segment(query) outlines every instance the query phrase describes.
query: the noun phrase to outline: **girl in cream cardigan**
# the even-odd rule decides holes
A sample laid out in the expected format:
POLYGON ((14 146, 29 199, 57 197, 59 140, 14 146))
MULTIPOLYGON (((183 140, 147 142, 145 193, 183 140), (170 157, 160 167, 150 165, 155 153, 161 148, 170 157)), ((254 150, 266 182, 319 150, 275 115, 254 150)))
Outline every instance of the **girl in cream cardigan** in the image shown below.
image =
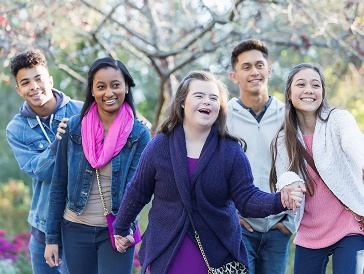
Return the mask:
MULTIPOLYGON (((306 190, 305 201, 298 210, 295 218, 297 234, 294 240, 296 247, 294 274, 309 273, 324 274, 330 255, 332 255, 334 273, 356 274, 359 266, 358 254, 364 249, 364 229, 363 225, 364 207, 364 189, 362 169, 364 165, 364 136, 358 127, 355 119, 348 111, 329 107, 326 98, 324 75, 320 67, 314 64, 303 63, 294 67, 288 77, 285 91, 286 113, 283 125, 272 144, 272 155, 273 159, 271 177, 272 187, 279 190, 288 185, 295 189, 299 185, 306 190), (312 156, 314 164, 309 164, 309 156, 305 156, 304 149, 312 156)), ((286 187, 283 191, 288 192, 290 188, 286 187)), ((282 191, 282 201, 285 196, 282 191)))

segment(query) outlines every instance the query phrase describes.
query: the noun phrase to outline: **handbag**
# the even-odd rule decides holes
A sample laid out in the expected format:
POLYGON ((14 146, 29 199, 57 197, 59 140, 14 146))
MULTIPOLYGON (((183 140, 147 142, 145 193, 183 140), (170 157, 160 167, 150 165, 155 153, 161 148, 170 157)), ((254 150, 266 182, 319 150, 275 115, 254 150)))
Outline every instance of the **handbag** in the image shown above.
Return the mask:
MULTIPOLYGON (((96 169, 96 175, 98 186, 99 191, 104 211, 104 215, 106 218, 111 242, 114 249, 116 249, 114 234, 113 222, 115 221, 116 217, 116 216, 111 213, 109 213, 107 208, 106 205, 103 194, 100 180, 99 171, 100 170, 96 169)), ((137 244, 141 241, 141 233, 140 229, 139 224, 136 224, 136 230, 133 235, 134 241, 130 246, 133 246, 137 244)))
POLYGON ((194 232, 194 236, 197 242, 198 246, 203 258, 208 269, 208 274, 248 274, 248 270, 245 265, 241 263, 236 261, 230 262, 218 268, 213 268, 209 263, 207 257, 205 253, 198 233, 196 229, 191 215, 187 209, 186 210, 189 218, 194 232))
MULTIPOLYGON (((301 142, 298 143, 300 144, 302 153, 305 159, 308 164, 313 170, 320 178, 323 182, 323 180, 318 172, 318 171, 315 165, 314 160, 312 157, 303 146, 301 142)), ((345 209, 351 212, 355 219, 359 224, 359 229, 360 231, 364 231, 364 216, 361 216, 357 214, 350 209, 346 206, 340 201, 343 205, 345 209)))

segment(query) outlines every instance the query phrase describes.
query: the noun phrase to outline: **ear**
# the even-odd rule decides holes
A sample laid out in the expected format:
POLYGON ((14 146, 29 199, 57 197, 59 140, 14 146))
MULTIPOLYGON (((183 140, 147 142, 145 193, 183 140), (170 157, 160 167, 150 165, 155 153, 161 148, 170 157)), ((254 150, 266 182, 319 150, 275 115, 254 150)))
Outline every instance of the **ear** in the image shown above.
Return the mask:
POLYGON ((19 88, 17 84, 15 87, 16 90, 19 95, 19 96, 23 97, 19 88))
POLYGON ((52 89, 53 87, 53 83, 54 85, 53 78, 52 76, 49 76, 49 79, 50 83, 52 89))
POLYGON ((236 76, 236 73, 234 72, 230 72, 230 74, 229 75, 231 80, 236 84, 238 84, 238 80, 236 76))
POLYGON ((270 79, 272 75, 272 68, 270 65, 268 68, 268 79, 270 79))

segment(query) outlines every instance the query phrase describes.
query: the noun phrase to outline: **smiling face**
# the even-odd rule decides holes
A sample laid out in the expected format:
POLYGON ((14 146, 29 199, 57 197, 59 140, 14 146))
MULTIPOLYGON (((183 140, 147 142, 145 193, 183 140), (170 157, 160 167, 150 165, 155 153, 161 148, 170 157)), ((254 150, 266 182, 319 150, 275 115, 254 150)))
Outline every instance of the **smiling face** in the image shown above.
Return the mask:
POLYGON ((239 85, 241 95, 248 94, 264 94, 268 95, 268 80, 271 74, 271 68, 268 63, 262 52, 258 50, 250 50, 241 53, 238 57, 237 63, 235 64, 234 71, 230 73, 230 77, 233 82, 239 85))
POLYGON ((38 65, 31 68, 23 68, 19 70, 16 76, 16 80, 17 84, 16 89, 17 93, 25 100, 36 113, 43 116, 44 110, 47 106, 46 107, 47 102, 53 101, 54 96, 52 91, 53 83, 53 78, 50 76, 47 68, 41 65, 38 65))
POLYGON ((290 98, 294 107, 295 107, 297 114, 312 115, 316 116, 317 111, 321 104, 323 100, 323 89, 322 85, 321 78, 318 72, 310 68, 306 68, 299 71, 293 76, 290 91, 290 98))
POLYGON ((127 92, 128 88, 125 82, 125 80, 120 70, 117 70, 111 67, 106 67, 97 71, 94 76, 92 84, 92 92, 94 97, 97 104, 98 111, 99 115, 112 115, 116 116, 124 101, 126 92, 127 92))
POLYGON ((206 129, 210 129, 215 122, 218 116, 220 109, 220 105, 219 90, 217 84, 211 81, 192 80, 189 86, 189 90, 186 98, 183 104, 184 112, 184 120, 183 125, 189 127, 193 128, 206 129))

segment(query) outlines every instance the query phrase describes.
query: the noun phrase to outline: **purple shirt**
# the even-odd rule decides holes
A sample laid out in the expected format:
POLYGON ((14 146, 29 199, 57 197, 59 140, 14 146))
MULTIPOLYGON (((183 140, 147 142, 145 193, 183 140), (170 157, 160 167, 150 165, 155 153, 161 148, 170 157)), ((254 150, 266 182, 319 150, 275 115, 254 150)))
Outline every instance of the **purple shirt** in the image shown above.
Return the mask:
MULTIPOLYGON (((178 274, 193 273, 197 274, 202 273, 204 274, 208 272, 208 269, 204 261, 200 251, 187 234, 186 234, 180 247, 177 252, 175 257, 169 269, 168 270, 167 274, 178 274)), ((188 174, 190 179, 196 167, 199 159, 192 158, 188 158, 188 174)))

